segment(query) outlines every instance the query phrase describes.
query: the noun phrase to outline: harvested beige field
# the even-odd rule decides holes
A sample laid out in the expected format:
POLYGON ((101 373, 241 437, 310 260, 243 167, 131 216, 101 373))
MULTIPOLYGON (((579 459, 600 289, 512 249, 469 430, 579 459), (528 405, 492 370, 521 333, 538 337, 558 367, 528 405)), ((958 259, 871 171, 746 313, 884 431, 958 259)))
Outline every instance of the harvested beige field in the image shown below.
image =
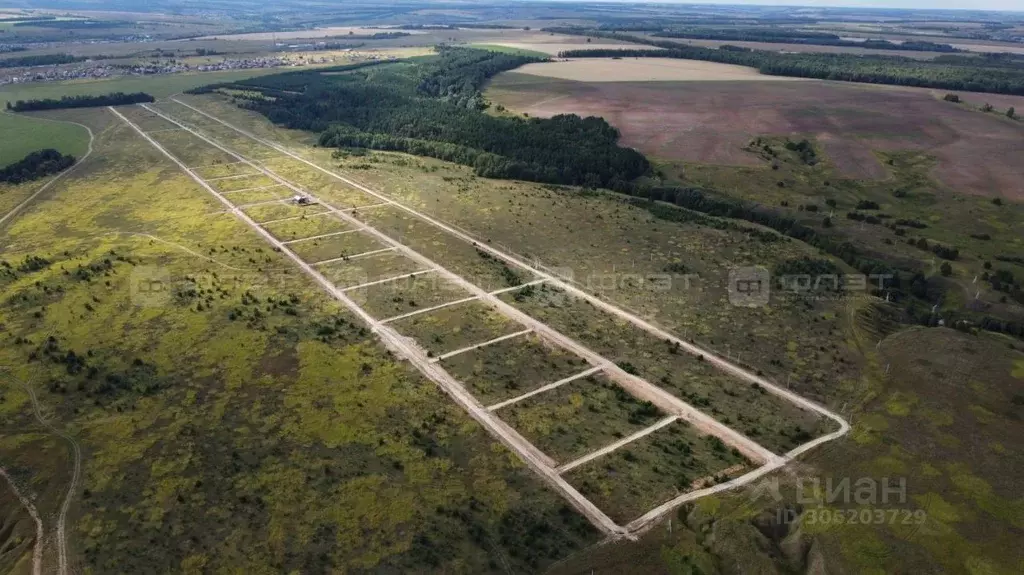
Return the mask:
POLYGON ((1024 45, 998 44, 985 44, 963 43, 950 43, 953 47, 974 52, 1010 53, 1020 54, 1024 54, 1024 45))
POLYGON ((530 64, 517 69, 515 73, 582 82, 637 82, 660 81, 727 81, 731 80, 802 81, 795 78, 762 75, 754 68, 710 62, 664 58, 635 58, 617 59, 596 58, 592 59, 570 59, 553 62, 530 64))

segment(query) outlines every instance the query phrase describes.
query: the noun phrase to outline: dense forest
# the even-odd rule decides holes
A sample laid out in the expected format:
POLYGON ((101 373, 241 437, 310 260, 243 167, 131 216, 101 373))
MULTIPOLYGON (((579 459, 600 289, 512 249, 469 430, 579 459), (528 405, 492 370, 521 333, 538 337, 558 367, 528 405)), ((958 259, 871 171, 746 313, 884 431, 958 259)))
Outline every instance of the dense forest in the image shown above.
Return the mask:
POLYGON ((129 93, 116 92, 110 94, 91 96, 82 95, 78 96, 64 96, 59 99, 23 100, 19 100, 12 105, 8 100, 7 109, 19 112, 89 107, 128 105, 132 104, 155 101, 154 97, 143 92, 129 93))
MULTIPOLYGON (((258 78, 233 84, 261 95, 237 99, 242 105, 265 115, 273 122, 292 128, 321 132, 319 144, 329 147, 356 147, 407 152, 472 166, 480 176, 599 187, 632 180, 648 171, 650 165, 641 153, 618 146, 619 132, 602 119, 564 115, 546 119, 493 116, 483 112, 488 106, 481 93, 484 82, 493 75, 539 59, 525 56, 462 48, 441 48, 438 55, 374 66, 345 68, 344 73, 315 71, 294 72, 258 78)), ((210 86, 195 92, 210 91, 210 86)))
POLYGON ((84 61, 90 59, 86 57, 74 56, 67 54, 46 54, 44 55, 37 55, 0 59, 0 68, 30 67, 35 66, 56 65, 72 63, 84 61))
POLYGON ((75 158, 70 155, 64 155, 53 149, 44 149, 29 154, 21 160, 0 169, 0 182, 17 184, 41 178, 64 170, 75 164, 75 158))
POLYGON ((605 49, 565 51, 559 57, 661 57, 700 60, 754 67, 764 74, 822 79, 1019 95, 1024 95, 1024 61, 1014 58, 991 59, 944 56, 932 61, 893 56, 816 53, 781 53, 726 45, 718 49, 685 45, 677 42, 573 28, 551 28, 545 30, 607 38, 655 46, 664 49, 609 50, 605 49))
POLYGON ((729 29, 715 28, 686 28, 658 31, 650 35, 655 37, 700 39, 732 41, 768 42, 815 45, 853 47, 872 49, 945 52, 952 53, 964 51, 947 44, 943 44, 926 41, 915 41, 893 42, 881 39, 852 40, 844 39, 835 33, 805 31, 781 28, 733 28, 729 29))

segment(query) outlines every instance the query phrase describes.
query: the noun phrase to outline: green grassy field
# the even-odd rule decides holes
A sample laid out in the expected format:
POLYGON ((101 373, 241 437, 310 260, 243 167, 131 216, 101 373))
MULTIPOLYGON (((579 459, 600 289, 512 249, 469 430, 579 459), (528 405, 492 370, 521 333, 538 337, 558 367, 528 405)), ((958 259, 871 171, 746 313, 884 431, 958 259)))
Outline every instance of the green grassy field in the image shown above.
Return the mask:
POLYGON ((597 309, 588 303, 542 285, 534 289, 528 288, 500 296, 508 302, 586 345, 591 349, 613 360, 626 370, 642 377, 681 398, 776 453, 781 454, 831 430, 829 425, 815 414, 805 411, 757 387, 741 382, 637 328, 597 309))
POLYGON ((589 369, 589 364, 574 354, 550 344, 535 335, 528 335, 501 342, 442 360, 442 366, 461 381, 486 405, 513 398, 547 384, 551 384, 589 369))
POLYGON ((565 464, 654 424, 666 416, 651 404, 637 400, 604 375, 594 374, 561 386, 553 390, 530 397, 498 411, 499 416, 560 464, 565 464))
POLYGON ((69 123, 47 120, 37 116, 0 113, 0 132, 4 135, 0 142, 0 167, 16 162, 32 152, 42 149, 53 148, 65 154, 70 154, 80 159, 87 151, 89 136, 84 128, 69 123))
MULTIPOLYGON (((302 137, 217 101, 195 98, 210 109, 285 143, 325 165, 341 166, 350 175, 439 218, 468 229, 482 239, 574 273, 577 282, 619 270, 641 275, 676 268, 699 275, 685 288, 654 294, 619 281, 600 291, 602 296, 638 309, 677 330, 791 384, 792 388, 818 399, 848 402, 846 409, 855 413, 853 438, 804 456, 812 476, 820 478, 902 477, 908 481, 908 500, 888 507, 929 513, 924 527, 911 532, 901 525, 879 524, 772 528, 774 515, 794 502, 792 476, 781 474, 782 500, 751 490, 714 496, 683 507, 672 517, 674 529, 655 528, 639 542, 593 548, 556 566, 555 573, 665 572, 697 565, 704 573, 799 570, 818 564, 838 571, 887 572, 910 569, 1011 573, 1022 558, 1007 538, 1016 526, 1018 500, 1005 488, 1014 440, 1001 434, 988 439, 982 427, 973 432, 984 445, 957 439, 950 416, 973 419, 972 425, 1006 425, 1000 411, 1013 404, 1003 385, 995 396, 990 383, 966 387, 968 394, 980 394, 958 415, 926 398, 938 375, 953 382, 976 370, 978 382, 1012 381, 998 378, 1021 377, 1020 352, 1009 349, 1014 343, 987 335, 970 349, 936 358, 934 350, 959 348, 974 337, 945 330, 919 330, 903 344, 894 339, 881 358, 874 347, 895 329, 871 313, 870 298, 780 301, 763 310, 729 307, 714 272, 733 264, 772 263, 817 253, 790 242, 763 245, 741 232, 661 221, 638 209, 624 207, 611 196, 547 189, 536 185, 474 178, 464 169, 428 159, 389 154, 337 159, 302 146, 302 137), (931 459, 951 462, 941 465, 912 454, 927 444, 931 459), (963 364, 954 370, 944 364, 954 360, 963 364)), ((631 340, 638 347, 632 357, 618 356, 655 380, 696 402, 707 398, 714 413, 747 431, 779 415, 776 407, 753 409, 745 403, 760 391, 734 387, 686 359, 655 351, 665 343, 634 340, 620 324, 596 321, 592 312, 568 305, 556 294, 542 298, 530 311, 554 307, 544 317, 611 354, 631 340)), ((683 489, 673 478, 703 479, 687 469, 669 470, 670 457, 652 478, 649 464, 667 457, 655 438, 571 472, 570 479, 620 517, 629 518, 683 489)), ((519 381, 506 376, 518 370, 502 360, 517 357, 510 342, 444 362, 488 401, 505 399, 549 381, 531 376, 519 381)), ((825 204, 822 196, 797 197, 771 183, 762 187, 777 202, 825 204)), ((772 441, 763 433, 758 439, 781 449, 792 447, 793 428, 779 427, 772 441)), ((842 186, 834 197, 845 207, 865 198, 842 186)), ((688 172, 691 179, 711 178, 714 167, 688 172)), ((787 177, 800 181, 798 167, 782 165, 787 177)), ((1001 223, 1005 215, 988 208, 1001 223)), ((841 229, 859 228, 836 221, 841 229)))
MULTIPOLYGON (((853 435, 800 458, 802 465, 779 475, 781 500, 754 489, 714 496, 683 507, 641 540, 572 553, 595 535, 427 382, 395 362, 343 313, 229 217, 207 215, 220 208, 122 130, 104 131, 102 160, 58 188, 56 198, 27 212, 3 236, 14 274, 4 276, 0 319, 10 340, 0 357, 38 385, 45 401, 88 448, 86 489, 74 512, 86 560, 101 572, 126 559, 135 570, 170 564, 198 570, 227 566, 450 571, 538 570, 559 557, 554 573, 689 572, 802 572, 816 565, 831 571, 1012 573, 1023 558, 1012 538, 1021 525, 1021 498, 1014 488, 1024 357, 1013 339, 926 328, 900 331, 870 298, 781 298, 760 309, 732 306, 725 290, 725 272, 734 265, 775 265, 819 253, 796 241, 765 241, 750 230, 710 221, 667 221, 609 194, 476 178, 464 167, 386 152, 340 158, 306 146, 310 135, 276 128, 217 99, 189 98, 326 166, 333 166, 415 207, 572 277, 581 285, 821 401, 853 413, 853 435), (775 512, 796 507, 794 478, 906 478, 908 498, 894 505, 862 507, 926 512, 922 524, 812 524, 774 525, 775 512), (160 311, 134 309, 124 292, 133 270, 154 264, 198 280, 160 311), (96 236, 112 232, 149 233, 247 272, 232 272, 154 239, 96 236), (68 370, 69 348, 113 388, 111 392, 68 370), (168 531, 201 534, 182 549, 142 544, 168 531), (266 552, 243 554, 250 540, 270 541, 266 552), (143 538, 116 539, 124 525, 143 533, 143 538), (666 272, 675 278, 668 289, 649 278, 666 272), (30 253, 51 260, 39 270, 30 253), (53 364, 28 361, 32 352, 53 364), (381 535, 360 540, 366 528, 381 535), (73 193, 75 205, 57 204, 73 193)), ((559 293, 539 289, 503 297, 780 453, 830 429, 808 415, 559 293)), ((623 522, 678 493, 736 474, 740 459, 675 425, 568 473, 566 478, 623 522)), ((614 407, 614 393, 590 401, 571 384, 558 393, 497 412, 555 454, 568 458, 631 430, 583 412, 631 413, 614 407)), ((509 398, 585 368, 525 337, 444 360, 486 402, 509 398)), ((2 446, 22 468, 49 465, 41 507, 54 510, 69 471, 52 463, 63 446, 32 427, 24 393, 11 385, 0 389, 0 410, 10 423, 2 446)), ((490 278, 503 288, 508 274, 475 251, 387 209, 359 215, 460 273, 490 278)), ((893 153, 896 184, 910 184, 906 197, 885 200, 883 211, 928 222, 918 233, 937 240, 959 216, 942 194, 928 195, 922 160, 893 153), (940 219, 925 221, 927 201, 935 201, 940 219), (901 198, 921 211, 892 207, 901 198)), ((784 189, 765 179, 763 201, 798 204, 835 199, 841 210, 871 198, 856 183, 829 181, 834 193, 813 192, 828 175, 808 172, 783 154, 784 189)), ((422 277, 387 290, 349 292, 382 317, 468 296, 422 277)), ((464 331, 458 324, 480 319, 453 308, 400 323, 439 352, 503 330, 464 331)), ((966 203, 1000 234, 956 263, 956 280, 1012 243, 1016 224, 998 206, 966 203)), ((388 255, 323 266, 324 274, 344 285, 418 269, 409 259, 388 255)), ((287 175, 359 202, 366 196, 288 160, 273 160, 287 175)), ((346 229, 317 216, 280 223, 273 231, 285 239, 346 229)), ((195 140, 181 140, 176 149, 200 159, 210 151, 195 140)), ((844 511, 851 506, 821 498, 798 509, 844 511)), ((692 180, 732 177, 704 167, 687 174, 692 180)), ((914 252, 878 237, 878 245, 914 260, 914 252)), ((859 241, 862 226, 843 221, 835 226, 859 241)), ((95 113, 75 112, 100 130, 95 113)), ((803 210, 807 222, 824 216, 803 210)))
MULTIPOLYGON (((248 572, 346 570, 484 572, 503 568, 532 572, 596 540, 596 532, 432 385, 380 346, 369 331, 234 216, 214 213, 221 206, 182 172, 104 109, 64 113, 90 125, 99 133, 95 155, 0 233, 5 249, 0 266, 0 364, 12 368, 0 382, 0 447, 48 519, 60 505, 70 474, 66 446, 34 421, 23 383, 35 390, 51 422, 83 445, 82 479, 74 494, 67 526, 74 561, 84 572, 242 569, 248 572), (187 532, 185 541, 167 535, 187 532)), ((21 551, 4 557, 0 570, 26 564, 31 524, 27 518, 0 532, 0 545, 21 551)))
POLYGON ((280 72, 275 69, 253 69, 251 70, 235 70, 154 76, 148 77, 130 76, 93 80, 76 80, 61 82, 43 82, 20 84, 10 84, 0 87, 0 102, 14 102, 18 100, 43 99, 50 98, 58 99, 62 96, 104 94, 114 92, 133 92, 144 91, 160 99, 191 88, 212 83, 234 81, 280 72))
POLYGON ((391 324, 399 333, 414 338, 433 355, 440 355, 520 331, 522 326, 513 322, 490 307, 477 301, 473 301, 395 321, 391 324))
POLYGON ((677 496, 739 475, 753 467, 738 452, 729 449, 716 438, 695 433, 685 422, 678 421, 602 458, 589 462, 569 472, 566 478, 583 493, 609 511, 612 517, 623 523, 627 523, 653 508, 677 496))

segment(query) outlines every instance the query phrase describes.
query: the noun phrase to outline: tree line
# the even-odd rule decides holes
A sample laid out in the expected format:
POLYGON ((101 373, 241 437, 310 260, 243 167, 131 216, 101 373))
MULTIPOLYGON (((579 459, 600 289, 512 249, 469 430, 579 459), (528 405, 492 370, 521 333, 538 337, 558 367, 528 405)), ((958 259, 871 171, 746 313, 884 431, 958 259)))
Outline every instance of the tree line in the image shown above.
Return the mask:
POLYGON ((61 53, 63 54, 51 54, 37 55, 8 58, 0 60, 0 68, 30 67, 35 66, 56 65, 72 63, 88 60, 90 58, 61 53))
POLYGON ((58 173, 72 166, 76 160, 72 155, 65 155, 54 149, 43 149, 29 154, 21 160, 0 169, 0 182, 16 184, 41 178, 51 174, 58 173))
POLYGON ((110 94, 96 95, 63 96, 59 99, 19 100, 12 104, 9 100, 6 105, 7 109, 18 112, 90 107, 113 106, 125 105, 155 101, 154 97, 144 92, 130 93, 115 92, 110 94))
POLYGON ((528 56, 487 51, 443 48, 439 59, 424 63, 423 77, 416 89, 422 94, 450 101, 461 107, 485 109, 486 105, 481 90, 485 81, 501 72, 513 69, 529 63, 539 62, 543 59, 528 56))
MULTIPOLYGON (((320 145, 327 147, 353 147, 404 152, 438 158, 473 167, 480 176, 595 187, 609 186, 615 181, 630 181, 649 171, 649 163, 640 152, 618 146, 619 132, 602 119, 563 115, 547 119, 492 116, 482 112, 488 105, 480 93, 486 80, 498 73, 539 59, 526 56, 462 48, 442 48, 438 55, 366 68, 351 68, 340 74, 326 74, 316 71, 286 73, 218 87, 243 87, 259 95, 235 97, 239 104, 262 114, 275 123, 291 128, 320 132, 320 145)), ((195 92, 210 91, 210 86, 195 92)))
POLYGON ((1024 61, 1017 59, 1003 59, 995 63, 988 59, 941 56, 934 61, 918 60, 899 56, 811 53, 782 53, 725 45, 717 49, 686 45, 676 42, 572 28, 547 28, 548 31, 600 37, 654 46, 664 49, 658 50, 640 48, 633 50, 586 49, 561 52, 558 56, 568 58, 601 57, 605 58, 652 57, 688 59, 740 65, 756 68, 763 74, 855 82, 898 85, 955 90, 1024 95, 1024 61))

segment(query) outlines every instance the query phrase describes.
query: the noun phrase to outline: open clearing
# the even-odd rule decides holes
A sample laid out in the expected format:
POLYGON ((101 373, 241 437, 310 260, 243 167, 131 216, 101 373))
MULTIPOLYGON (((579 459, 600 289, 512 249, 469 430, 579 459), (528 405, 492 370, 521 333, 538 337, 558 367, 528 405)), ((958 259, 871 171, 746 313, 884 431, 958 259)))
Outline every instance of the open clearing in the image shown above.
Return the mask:
POLYGON ((700 435, 683 422, 678 421, 606 456, 586 463, 568 472, 566 478, 583 493, 601 505, 615 520, 625 523, 636 518, 659 503, 685 493, 720 482, 716 478, 736 477, 750 468, 750 464, 737 454, 724 446, 714 437, 700 435))
MULTIPOLYGON (((371 256, 363 257, 347 261, 341 261, 324 264, 318 267, 319 271, 336 286, 340 288, 345 288, 421 271, 422 266, 403 255, 392 252, 384 252, 371 256)), ((412 308, 403 312, 417 311, 412 308)), ((391 314, 387 317, 392 317, 399 314, 391 314)))
MULTIPOLYGON (((401 334, 414 338, 433 355, 438 356, 520 331, 522 327, 507 318, 489 306, 476 301, 472 301, 420 314, 393 322, 392 326, 401 334)), ((485 350, 490 346, 485 346, 477 350, 485 350)))
MULTIPOLYGON (((520 453, 521 457, 609 534, 621 533, 623 528, 613 524, 604 514, 555 475, 614 451, 621 446, 660 429, 682 416, 705 433, 718 434, 725 442, 774 468, 787 461, 644 380, 638 378, 636 368, 621 362, 617 365, 465 280, 459 273, 444 268, 453 263, 459 266, 499 262, 507 287, 523 280, 505 264, 511 257, 492 248, 478 245, 454 229, 405 207, 405 213, 420 219, 418 224, 396 217, 383 218, 392 236, 368 226, 366 231, 388 245, 397 254, 403 254, 423 267, 415 272, 345 287, 344 297, 333 291, 336 298, 358 314, 392 347, 410 359, 421 371, 444 388, 480 421, 520 453), (607 385, 587 386, 579 394, 572 391, 584 379, 578 378, 546 393, 533 395, 507 407, 507 417, 542 443, 539 447, 561 459, 582 456, 554 470, 552 460, 472 400, 466 400, 466 390, 448 374, 427 368, 450 356, 525 335, 532 330, 599 366, 608 376, 607 385), (465 299, 472 294, 488 302, 508 318, 530 329, 507 333, 505 325, 499 325, 489 334, 506 333, 431 359, 429 352, 398 336, 398 332, 374 319, 408 314, 433 307, 465 299), (545 434, 546 419, 558 420, 580 418, 580 422, 570 430, 560 426, 545 434), (574 416, 567 411, 585 410, 588 416, 574 416), (448 240, 436 236, 437 230, 449 234, 448 240), (438 249, 434 254, 418 253, 429 248, 438 249), (568 408, 559 400, 568 397, 568 408), (460 243, 467 251, 455 249, 460 243)), ((286 245, 272 242, 323 284, 327 282, 286 245)), ((440 311, 441 323, 461 324, 473 320, 459 319, 459 308, 454 306, 440 311)), ((336 212, 319 217, 340 218, 352 226, 362 223, 353 213, 336 212)), ((643 324, 642 320, 623 311, 607 307, 606 315, 643 324)), ((223 146, 206 136, 186 131, 204 144, 196 144, 196 148, 223 146)), ((399 207, 393 200, 367 190, 384 204, 381 210, 399 207)), ((530 272, 567 289, 560 281, 535 269, 530 272)), ((745 379, 759 382, 783 393, 765 380, 740 372, 745 379)), ((375 210, 368 210, 365 221, 370 226, 375 210)), ((262 168, 252 165, 269 176, 280 177, 262 168)), ((318 216, 292 216, 295 221, 318 216)), ((507 262, 526 269, 525 262, 507 262)), ((708 360, 724 366, 723 360, 708 360)), ((661 332, 659 338, 672 338, 661 332)), ((460 328, 456 339, 464 336, 460 328)), ((793 402, 807 402, 795 397, 793 402)), ((486 332, 488 321, 482 322, 486 332)), ((345 261, 330 264, 349 264, 345 261)))
POLYGON ((562 465, 653 424, 666 416, 652 405, 638 400, 603 375, 593 374, 550 391, 529 398, 501 410, 499 416, 562 465))
POLYGON ((476 246, 453 237, 446 232, 393 206, 383 206, 378 208, 358 212, 357 217, 399 239, 404 244, 433 259, 442 258, 447 268, 489 291, 518 286, 536 279, 534 275, 518 266, 509 264, 491 256, 476 246))
MULTIPOLYGON (((341 212, 317 215, 308 213, 325 207, 318 204, 306 208, 277 202, 241 208, 244 213, 260 222, 267 218, 292 218, 266 226, 277 238, 292 236, 306 240, 284 245, 271 241, 282 252, 290 255, 293 246, 314 251, 291 256, 296 262, 326 255, 316 251, 326 244, 327 256, 338 249, 330 238, 310 237, 336 233, 328 228, 277 229, 270 226, 302 222, 343 220, 348 229, 363 222, 380 226, 400 242, 368 229, 395 251, 382 255, 407 255, 406 261, 416 263, 416 273, 403 277, 386 276, 378 280, 361 281, 344 292, 347 298, 335 297, 365 318, 365 312, 380 319, 406 314, 475 295, 488 301, 508 317, 571 349, 594 365, 600 364, 608 376, 588 373, 561 386, 504 407, 498 417, 472 401, 459 401, 477 420, 498 430, 494 432, 510 445, 551 484, 569 495, 573 504, 609 534, 623 533, 623 528, 612 523, 604 514, 572 489, 557 474, 609 455, 627 441, 638 440, 673 423, 678 413, 692 420, 696 429, 713 430, 741 449, 751 449, 746 439, 686 405, 672 402, 651 384, 629 377, 625 367, 618 367, 534 319, 525 316, 469 284, 457 274, 492 279, 499 290, 530 280, 542 272, 534 270, 528 275, 518 273, 527 263, 506 263, 500 253, 462 238, 452 229, 418 215, 416 221, 383 211, 395 208, 385 197, 377 197, 385 206, 358 210, 358 216, 341 212), (407 244, 445 267, 452 266, 456 273, 431 267, 424 257, 401 244, 407 244), (504 420, 539 443, 536 448, 505 425, 504 420), (554 470, 549 455, 557 458, 564 465, 554 470), (658 406, 637 397, 650 397, 658 406), (673 417, 664 417, 670 408, 673 417)), ((403 324, 427 347, 438 345, 432 353, 449 354, 453 346, 460 356, 478 351, 463 351, 467 346, 498 344, 494 339, 513 335, 499 343, 514 343, 518 337, 526 337, 526 329, 510 333, 510 321, 490 322, 486 316, 492 312, 475 305, 431 311, 406 320, 396 320, 393 329, 371 319, 365 321, 377 334, 383 334, 392 350, 400 350, 433 379, 438 376, 424 365, 437 365, 427 353, 389 334, 400 332, 403 324)), ((245 291, 233 308, 222 309, 220 321, 232 326, 253 327, 268 334, 290 333, 284 324, 306 316, 293 307, 305 301, 311 288, 300 274, 281 273, 281 256, 254 246, 231 250, 207 236, 202 243, 213 254, 231 254, 249 273, 281 275, 286 283, 305 286, 302 295, 245 291), (269 314, 274 323, 264 326, 269 314)), ((218 164, 214 171, 241 157, 224 152, 213 153, 218 144, 184 130, 156 132, 153 139, 167 145, 171 153, 192 165, 218 164)), ((227 297, 217 283, 223 279, 214 274, 192 289, 174 295, 188 306, 186 313, 203 313, 218 303, 213 296, 227 297), (198 298, 193 309, 191 297, 198 298)), ((325 343, 341 331, 366 336, 366 329, 352 330, 345 326, 357 326, 344 316, 315 321, 305 332, 325 343)), ((130 203, 104 204, 102 221, 121 223, 121 215, 133 209, 130 203)), ((372 363, 353 359, 347 365, 365 376, 388 377, 388 373, 372 363)), ((208 194, 200 193, 194 208, 209 215, 215 197, 231 203, 212 188, 207 188, 208 194)), ((220 187, 222 182, 250 179, 235 175, 213 176, 207 185, 220 187)), ((758 456, 776 466, 785 462, 753 443, 758 456)), ((557 358, 547 362, 555 366, 546 383, 564 377, 561 368, 566 366, 557 358)), ((456 383, 447 386, 442 378, 441 385, 454 397, 466 392, 456 383)), ((327 305, 320 294, 315 308, 340 311, 334 301, 327 305)), ((343 271, 354 262, 344 260, 325 265, 343 271)), ((198 243, 189 226, 178 227, 177 232, 198 243)), ((364 262, 378 262, 379 255, 356 258, 356 266, 364 262)), ((228 214, 220 214, 236 224, 231 230, 223 226, 220 231, 231 234, 238 222, 228 214)), ((301 268, 324 284, 324 280, 304 264, 301 268)), ((427 441, 425 449, 432 454, 438 442, 427 441)), ((366 411, 348 405, 350 412, 361 415, 366 411)), ((545 382, 524 382, 527 389, 545 382)), ((400 463, 395 469, 409 469, 408 463, 400 463)), ((422 441, 424 435, 419 431, 412 437, 422 441)), ((164 170, 181 178, 179 170, 164 170)), ((193 228, 206 222, 192 221, 193 228)), ((256 222, 246 221, 252 227, 257 228, 256 222)), ((269 179, 255 182, 268 185, 269 179)), ((251 242, 257 237, 247 232, 251 242)), ((160 198, 167 205, 172 199, 160 198)), ((324 270, 326 278, 335 279, 324 270)), ((359 233, 355 231, 335 238, 359 233)), ((143 146, 152 155, 153 149, 143 146)), ((370 444, 383 445, 379 440, 370 444)))
POLYGON ((577 339, 629 371, 657 384, 662 388, 777 453, 784 453, 814 438, 829 432, 831 425, 816 414, 800 409, 791 403, 766 392, 758 386, 743 382, 719 371, 702 359, 696 358, 582 301, 542 284, 538 287, 508 293, 501 296, 533 316, 577 339))
POLYGON ((442 360, 442 366, 465 383, 470 390, 487 406, 518 397, 547 385, 551 385, 588 369, 586 361, 563 349, 555 346, 534 335, 530 335, 508 340, 442 360))
POLYGON ((382 243, 370 236, 358 231, 354 231, 350 233, 345 233, 296 242, 289 245, 291 249, 306 261, 314 263, 327 260, 347 257, 385 247, 382 243))
MULTIPOLYGON (((818 81, 784 82, 687 82, 678 84, 638 82, 578 82, 508 72, 493 80, 488 96, 509 109, 543 117, 569 113, 602 116, 621 131, 624 143, 657 158, 709 164, 744 165, 765 165, 757 156, 743 149, 753 137, 766 134, 816 138, 843 175, 861 179, 883 179, 887 173, 872 150, 918 149, 936 157, 935 178, 959 193, 1024 198, 1024 165, 1017 161, 1024 138, 1024 123, 1011 121, 997 114, 985 114, 935 98, 930 90, 896 89, 818 81)), ((1010 96, 998 99, 1009 103, 1010 96)))
POLYGON ((353 229, 351 225, 333 218, 322 215, 305 215, 297 219, 284 220, 265 224, 263 227, 275 237, 283 241, 292 241, 339 232, 346 231, 353 229))
POLYGON ((798 78, 762 75, 756 68, 711 62, 665 58, 631 58, 619 59, 597 58, 582 58, 530 64, 517 68, 515 74, 522 74, 583 82, 637 82, 656 81, 660 82, 687 81, 758 80, 769 81, 800 81, 798 78))
MULTIPOLYGON (((290 572, 327 564, 397 572, 414 571, 436 547, 445 551, 434 559, 437 570, 484 572, 496 554, 520 572, 533 570, 595 541, 599 533, 519 464, 444 394, 391 354, 349 314, 315 284, 270 249, 266 241, 229 213, 211 216, 212 196, 127 126, 104 110, 76 111, 83 122, 109 117, 115 123, 97 133, 94 155, 0 232, 5 261, 17 264, 29 256, 45 258, 47 264, 0 276, 0 306, 5 330, 0 363, 34 387, 52 424, 74 435, 84 452, 80 489, 75 489, 66 527, 74 572, 152 572, 192 562, 203 553, 205 569, 256 572, 273 563, 290 572), (30 362, 46 343, 45 355, 86 358, 99 381, 69 372, 60 361, 30 362), (148 299, 134 288, 149 273, 175 280, 176 291, 148 299), (187 548, 168 542, 160 532, 188 533, 187 548), (540 541, 531 535, 539 524, 551 528, 540 541), (138 538, 123 539, 126 520, 138 538), (115 233, 137 229, 151 237, 115 233), (255 549, 243 541, 265 541, 255 549), (248 263, 259 256, 262 269, 248 263)), ((56 517, 70 481, 66 446, 41 436, 27 393, 4 377, 0 382, 0 437, 5 461, 33 478, 28 484, 52 544, 56 517)), ((34 535, 23 524, 3 528, 4 549, 20 553, 34 535)), ((9 497, 4 496, 5 518, 19 517, 9 497)), ((52 545, 47 544, 43 564, 50 570, 52 545)))
POLYGON ((7 113, 0 113, 0 168, 22 159, 29 153, 46 148, 56 149, 60 152, 80 158, 86 153, 89 139, 87 131, 82 127, 71 123, 48 120, 38 116, 7 113))

